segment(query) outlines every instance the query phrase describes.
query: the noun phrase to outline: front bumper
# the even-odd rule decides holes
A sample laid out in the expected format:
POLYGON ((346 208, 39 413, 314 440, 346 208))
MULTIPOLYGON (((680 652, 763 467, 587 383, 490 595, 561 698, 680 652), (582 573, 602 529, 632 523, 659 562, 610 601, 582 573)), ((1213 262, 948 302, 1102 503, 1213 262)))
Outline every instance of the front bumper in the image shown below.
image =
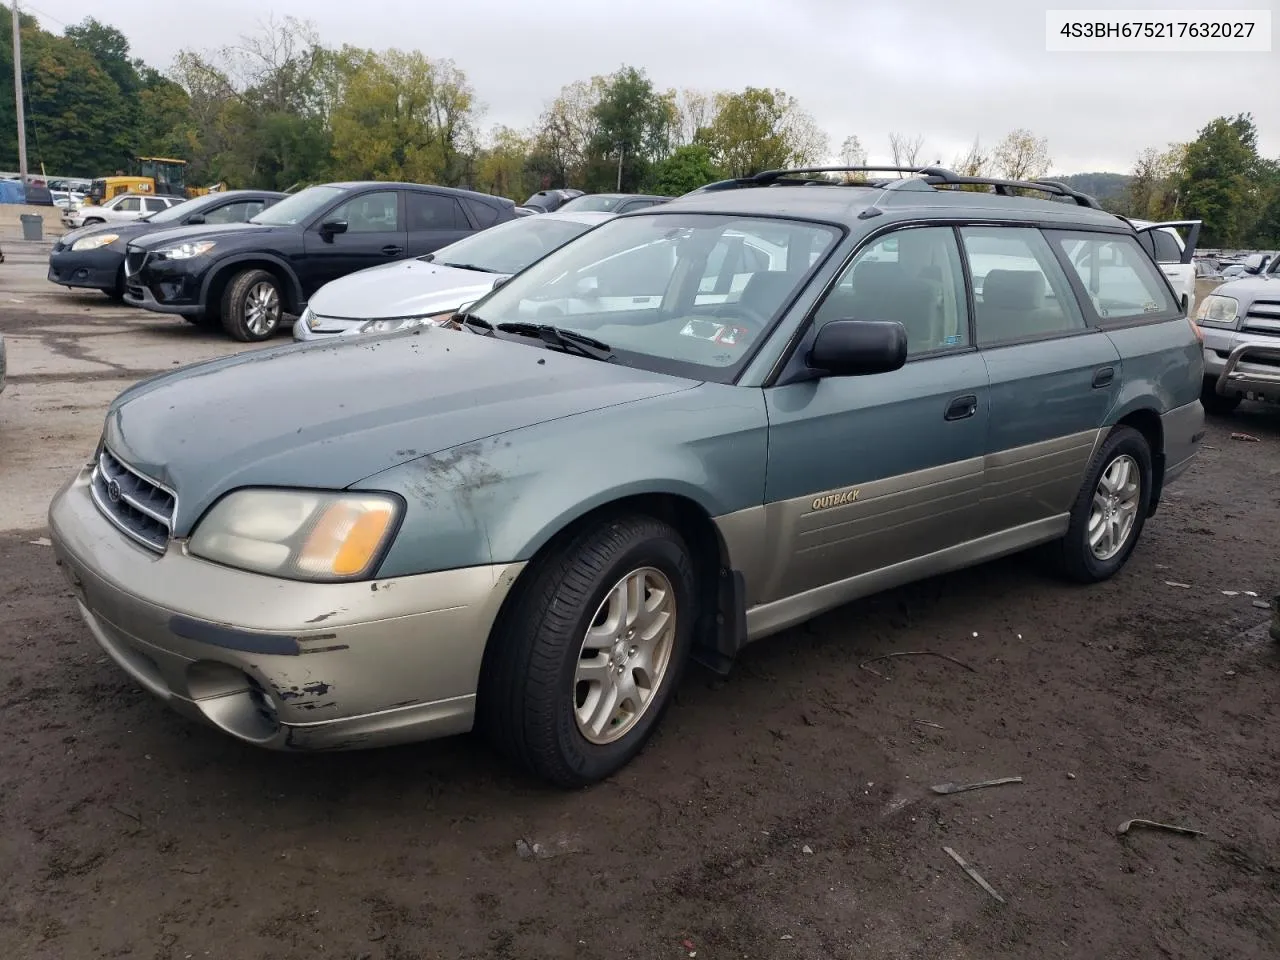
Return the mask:
POLYGON ((90 251, 74 252, 69 249, 51 252, 47 280, 61 286, 109 290, 115 289, 124 257, 122 252, 113 250, 108 247, 90 251))
POLYGON ((292 334, 295 341, 305 341, 326 340, 338 336, 357 335, 363 320, 341 320, 327 317, 322 319, 322 326, 313 329, 301 315, 294 324, 292 334))
POLYGON ((49 519, 56 560, 73 588, 79 609, 94 637, 119 667, 181 714, 213 725, 246 742, 277 750, 328 750, 372 747, 462 733, 471 729, 482 653, 498 610, 523 564, 484 566, 379 581, 337 584, 301 583, 239 571, 189 556, 185 541, 172 541, 162 556, 126 540, 100 513, 90 497, 88 467, 62 489, 51 504, 49 519))
POLYGON ((1242 396, 1265 401, 1280 402, 1280 336, 1209 328, 1203 325, 1204 336, 1205 377, 1213 383, 1217 392, 1225 396, 1242 396))

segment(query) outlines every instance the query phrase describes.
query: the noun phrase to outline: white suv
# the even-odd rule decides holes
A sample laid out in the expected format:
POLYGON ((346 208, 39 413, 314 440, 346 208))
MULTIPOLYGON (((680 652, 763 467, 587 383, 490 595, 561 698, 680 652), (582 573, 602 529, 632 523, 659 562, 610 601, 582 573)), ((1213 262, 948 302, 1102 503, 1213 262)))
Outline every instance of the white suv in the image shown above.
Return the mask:
POLYGON ((118 195, 100 205, 82 206, 73 203, 65 209, 61 218, 64 225, 72 229, 100 223, 130 221, 162 211, 186 200, 180 197, 127 193, 118 195))

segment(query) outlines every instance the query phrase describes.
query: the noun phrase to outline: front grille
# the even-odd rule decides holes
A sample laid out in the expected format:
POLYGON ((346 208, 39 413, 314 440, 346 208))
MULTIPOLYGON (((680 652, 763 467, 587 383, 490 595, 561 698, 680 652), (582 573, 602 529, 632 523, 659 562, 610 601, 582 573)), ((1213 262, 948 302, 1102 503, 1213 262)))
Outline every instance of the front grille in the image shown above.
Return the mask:
POLYGON ((127 275, 135 275, 141 270, 146 260, 147 255, 145 251, 128 248, 125 261, 125 269, 127 275))
POLYGON ((163 552, 171 535, 176 499, 175 494, 129 467, 108 451, 104 445, 92 474, 91 487, 94 501, 100 511, 125 534, 150 549, 163 552))
POLYGON ((1280 336, 1280 300, 1260 300, 1254 302, 1247 311, 1243 323, 1242 330, 1247 332, 1280 336))

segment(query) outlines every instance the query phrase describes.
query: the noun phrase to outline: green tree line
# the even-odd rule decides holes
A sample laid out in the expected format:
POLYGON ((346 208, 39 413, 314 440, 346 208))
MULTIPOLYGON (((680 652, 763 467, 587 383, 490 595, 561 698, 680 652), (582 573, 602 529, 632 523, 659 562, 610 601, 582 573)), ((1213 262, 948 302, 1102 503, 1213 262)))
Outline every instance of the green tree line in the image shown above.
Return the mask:
MULTIPOLYGON (((521 201, 539 188, 573 186, 593 192, 621 189, 679 195, 713 180, 772 168, 823 163, 833 152, 827 136, 794 97, 779 89, 749 87, 736 91, 671 90, 658 88, 643 70, 629 66, 563 87, 529 129, 482 128, 484 111, 464 71, 453 62, 413 51, 324 46, 311 24, 292 18, 270 20, 237 43, 217 50, 182 50, 166 75, 132 56, 127 36, 92 17, 56 35, 21 17, 29 160, 33 169, 74 176, 100 176, 128 168, 136 155, 172 156, 189 161, 187 183, 286 188, 333 179, 401 180, 466 186, 521 201)), ((1190 142, 1142 152, 1131 175, 1085 174, 1110 210, 1145 219, 1204 219, 1203 246, 1280 247, 1280 162, 1259 155, 1254 119, 1242 115, 1214 119, 1190 142)), ((1046 140, 1020 128, 989 147, 977 140, 949 164, 961 173, 1023 179, 1047 176, 1052 164, 1046 140)), ((0 45, 0 169, 17 169, 11 47, 0 45)), ((911 168, 938 162, 921 137, 893 132, 887 144, 895 165, 911 168)), ((855 134, 833 151, 847 164, 866 163, 867 150, 855 134)))

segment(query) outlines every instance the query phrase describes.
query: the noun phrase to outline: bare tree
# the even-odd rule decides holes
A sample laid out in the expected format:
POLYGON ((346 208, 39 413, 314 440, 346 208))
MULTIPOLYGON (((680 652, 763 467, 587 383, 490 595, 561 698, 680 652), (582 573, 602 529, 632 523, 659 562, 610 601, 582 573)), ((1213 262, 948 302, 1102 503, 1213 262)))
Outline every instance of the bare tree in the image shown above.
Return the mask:
POLYGON ((917 159, 920 154, 923 144, 923 136, 910 137, 896 132, 889 133, 890 148, 893 158, 893 165, 918 169, 917 159))
POLYGON ((975 137, 973 143, 966 153, 959 155, 953 163, 956 172, 964 176, 979 177, 987 174, 991 159, 989 152, 982 146, 979 137, 975 137))
MULTIPOLYGON (((866 150, 862 144, 860 138, 855 134, 850 134, 843 142, 840 149, 840 158, 843 165, 853 167, 866 165, 868 159, 866 150)), ((844 182, 849 183, 862 182, 866 180, 865 175, 859 172, 848 172, 842 175, 844 182)))
POLYGON ((1047 139, 1034 136, 1030 131, 1020 128, 1009 133, 994 150, 993 160, 997 171, 1004 177, 1011 180, 1032 180, 1046 176, 1052 164, 1047 139))
POLYGON ((693 143, 700 131, 708 127, 714 118, 715 108, 714 95, 692 89, 683 89, 679 91, 671 91, 668 95, 674 111, 673 134, 674 146, 683 146, 693 143))

